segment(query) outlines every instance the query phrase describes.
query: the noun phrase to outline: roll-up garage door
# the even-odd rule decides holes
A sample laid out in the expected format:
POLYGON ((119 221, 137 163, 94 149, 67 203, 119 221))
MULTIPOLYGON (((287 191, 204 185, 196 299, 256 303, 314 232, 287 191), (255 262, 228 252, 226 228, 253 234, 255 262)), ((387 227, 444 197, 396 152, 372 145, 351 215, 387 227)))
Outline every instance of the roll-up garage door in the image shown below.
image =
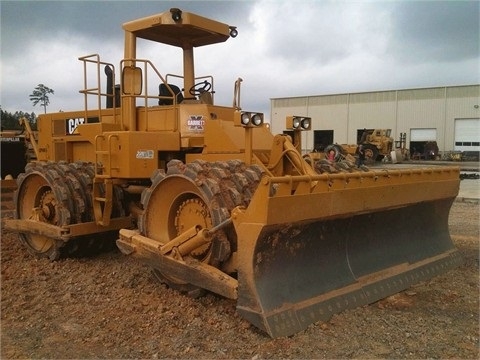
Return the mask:
POLYGON ((417 142, 436 141, 437 139, 437 129, 435 128, 426 128, 422 129, 411 129, 410 136, 410 141, 413 142, 417 142))
POLYGON ((476 118, 471 119, 455 119, 455 145, 454 149, 457 151, 480 151, 480 119, 476 118))

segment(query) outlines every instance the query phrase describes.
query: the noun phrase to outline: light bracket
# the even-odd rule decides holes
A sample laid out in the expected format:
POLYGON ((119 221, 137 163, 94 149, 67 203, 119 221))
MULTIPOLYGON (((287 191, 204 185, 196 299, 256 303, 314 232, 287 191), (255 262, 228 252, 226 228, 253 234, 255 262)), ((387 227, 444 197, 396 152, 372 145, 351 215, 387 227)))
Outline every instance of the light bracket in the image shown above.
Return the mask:
POLYGON ((289 130, 296 130, 300 131, 311 130, 311 124, 312 122, 310 117, 300 116, 287 116, 286 119, 286 129, 289 130))
POLYGON ((256 112, 240 111, 236 111, 234 117, 234 125, 236 126, 249 127, 258 127, 263 125, 264 121, 264 114, 262 113, 256 112))

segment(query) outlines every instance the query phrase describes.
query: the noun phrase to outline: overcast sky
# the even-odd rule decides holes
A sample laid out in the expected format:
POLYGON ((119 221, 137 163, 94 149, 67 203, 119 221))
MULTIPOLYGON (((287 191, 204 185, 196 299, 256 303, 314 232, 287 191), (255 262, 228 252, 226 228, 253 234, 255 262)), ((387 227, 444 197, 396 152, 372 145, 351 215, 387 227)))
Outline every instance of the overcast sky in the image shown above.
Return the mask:
MULTIPOLYGON (((216 103, 222 105, 232 105, 234 80, 242 77, 241 105, 245 110, 264 111, 269 118, 271 98, 471 84, 480 84, 479 19, 480 1, 470 1, 255 1, 5 1, 1 0, 1 108, 12 113, 18 110, 40 114, 44 110, 38 105, 34 108, 28 96, 40 82, 55 90, 55 94, 50 96, 49 112, 79 110, 83 108, 83 98, 78 92, 83 85, 83 68, 77 57, 98 53, 102 60, 118 66, 123 54, 123 23, 141 17, 163 12, 175 7, 236 26, 239 36, 224 43, 196 49, 196 76, 210 74, 215 77, 216 103)), ((149 57, 163 74, 181 72, 181 52, 149 42, 141 44, 143 53, 137 53, 137 57, 149 57)))

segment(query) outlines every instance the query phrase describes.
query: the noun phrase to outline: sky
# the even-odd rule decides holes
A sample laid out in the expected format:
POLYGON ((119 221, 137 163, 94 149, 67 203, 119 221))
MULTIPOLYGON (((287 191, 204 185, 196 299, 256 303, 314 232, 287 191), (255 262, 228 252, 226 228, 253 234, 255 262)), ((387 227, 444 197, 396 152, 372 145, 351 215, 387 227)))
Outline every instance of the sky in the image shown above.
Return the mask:
MULTIPOLYGON (((163 12, 175 7, 237 27, 239 35, 222 43, 195 49, 196 75, 212 75, 215 80, 215 103, 231 107, 235 79, 242 78, 241 105, 244 110, 265 112, 267 120, 270 114, 270 99, 274 98, 476 84, 480 84, 480 1, 326 1, 322 0, 188 1, 6 1, 0 0, 1 57, 0 102, 2 110, 42 113, 44 109, 38 104, 35 108, 28 97, 39 83, 54 90, 47 112, 83 110, 83 96, 78 92, 83 86, 83 67, 78 57, 98 53, 101 59, 118 67, 123 55, 123 22, 163 12)), ((162 74, 182 72, 182 55, 178 49, 146 41, 139 44, 138 57, 149 58, 162 74)))

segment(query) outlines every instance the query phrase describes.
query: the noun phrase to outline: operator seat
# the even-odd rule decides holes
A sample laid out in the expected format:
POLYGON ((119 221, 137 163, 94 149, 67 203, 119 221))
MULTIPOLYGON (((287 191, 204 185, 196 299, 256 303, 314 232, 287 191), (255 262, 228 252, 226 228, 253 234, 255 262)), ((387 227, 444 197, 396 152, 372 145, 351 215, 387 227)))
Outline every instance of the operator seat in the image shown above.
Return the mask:
MULTIPOLYGON (((171 97, 172 95, 168 88, 166 87, 168 86, 163 83, 159 85, 159 96, 167 96, 171 98, 164 98, 159 99, 158 104, 161 105, 173 105, 173 100, 171 97)), ((184 99, 183 95, 181 91, 178 86, 172 84, 168 84, 168 85, 174 93, 175 97, 176 95, 177 104, 181 103, 184 99)))
POLYGON ((207 91, 201 91, 200 95, 199 96, 200 103, 205 104, 213 105, 213 100, 212 93, 207 91))

